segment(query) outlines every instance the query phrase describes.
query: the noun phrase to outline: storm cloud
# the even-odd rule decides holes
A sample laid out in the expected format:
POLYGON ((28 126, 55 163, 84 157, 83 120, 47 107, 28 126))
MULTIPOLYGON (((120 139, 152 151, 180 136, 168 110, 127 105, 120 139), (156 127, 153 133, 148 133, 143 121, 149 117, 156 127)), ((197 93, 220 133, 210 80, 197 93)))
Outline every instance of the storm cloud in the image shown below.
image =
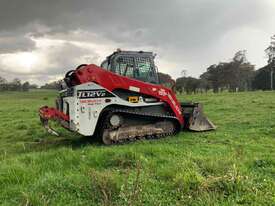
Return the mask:
POLYGON ((211 64, 230 59, 237 50, 246 49, 248 53, 248 59, 259 67, 265 63, 264 50, 269 42, 269 37, 275 33, 275 2, 271 0, 234 0, 230 1, 212 0, 175 0, 171 1, 159 0, 115 0, 111 1, 103 0, 57 0, 53 1, 33 0, 16 0, 10 1, 2 0, 0 10, 0 74, 9 78, 17 77, 38 82, 43 82, 60 77, 66 71, 73 68, 81 63, 94 63, 98 64, 110 53, 117 48, 140 50, 150 50, 158 53, 157 62, 161 71, 167 72, 176 78, 182 69, 187 69, 187 74, 197 76, 211 64), (20 66, 20 55, 24 55, 32 60, 29 64, 23 59, 20 66), (19 62, 12 63, 13 57, 18 58, 19 62))

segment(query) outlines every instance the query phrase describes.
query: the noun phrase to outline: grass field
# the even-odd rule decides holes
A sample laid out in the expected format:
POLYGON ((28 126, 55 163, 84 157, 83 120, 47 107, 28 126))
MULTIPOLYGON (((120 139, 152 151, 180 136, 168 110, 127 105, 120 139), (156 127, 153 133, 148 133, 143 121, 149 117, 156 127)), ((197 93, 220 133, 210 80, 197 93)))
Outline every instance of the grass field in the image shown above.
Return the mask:
POLYGON ((0 93, 0 204, 6 205, 154 205, 275 205, 275 92, 253 92, 232 94, 228 93, 218 94, 200 94, 192 96, 186 96, 187 100, 195 100, 204 103, 206 112, 210 118, 218 127, 217 131, 202 133, 183 132, 174 137, 160 140, 142 141, 126 145, 112 146, 106 146, 61 129, 62 136, 58 138, 46 134, 39 122, 37 111, 41 105, 53 105, 56 93, 47 91, 40 92, 35 91, 26 93, 0 93))

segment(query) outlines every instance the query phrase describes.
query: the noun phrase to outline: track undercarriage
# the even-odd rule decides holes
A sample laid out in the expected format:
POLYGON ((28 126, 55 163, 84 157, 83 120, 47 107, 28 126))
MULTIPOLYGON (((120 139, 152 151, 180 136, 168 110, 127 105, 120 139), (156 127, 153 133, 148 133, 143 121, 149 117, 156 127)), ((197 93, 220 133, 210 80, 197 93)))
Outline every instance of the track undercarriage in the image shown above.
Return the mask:
POLYGON ((146 114, 141 112, 133 111, 125 109, 117 109, 105 112, 105 113, 101 120, 102 124, 101 129, 101 135, 103 143, 108 145, 112 144, 125 143, 145 139, 158 139, 163 137, 170 136, 179 132, 179 126, 175 120, 175 117, 166 115, 146 114))

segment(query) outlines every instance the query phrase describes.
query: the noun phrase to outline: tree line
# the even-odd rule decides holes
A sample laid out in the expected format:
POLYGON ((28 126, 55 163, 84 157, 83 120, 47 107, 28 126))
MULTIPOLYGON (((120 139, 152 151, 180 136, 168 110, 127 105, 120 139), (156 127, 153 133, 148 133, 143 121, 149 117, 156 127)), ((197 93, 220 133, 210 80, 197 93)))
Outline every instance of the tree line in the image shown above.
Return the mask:
MULTIPOLYGON (((217 64, 210 65, 205 72, 201 74, 199 78, 195 78, 187 75, 185 70, 182 71, 182 76, 173 81, 171 76, 167 74, 159 72, 158 74, 160 83, 175 90, 180 93, 184 92, 190 94, 190 93, 207 92, 211 90, 215 93, 225 91, 233 92, 259 90, 270 90, 270 88, 275 88, 275 76, 273 72, 275 63, 274 59, 267 65, 261 69, 255 70, 255 66, 253 65, 246 59, 246 51, 242 50, 237 52, 229 62, 221 62, 217 64), (273 85, 271 86, 272 81, 273 85)), ((27 91, 31 89, 39 88, 37 85, 26 82, 21 83, 21 81, 17 78, 10 82, 0 76, 0 91, 27 91)), ((54 81, 46 84, 40 87, 42 89, 53 89, 57 90, 60 89, 60 81, 54 81)))
POLYGON ((61 86, 61 82, 59 81, 52 81, 54 82, 47 83, 41 86, 40 88, 43 89, 47 89, 60 90, 61 86))
POLYGON ((0 91, 29 91, 31 89, 35 89, 39 87, 35 84, 31 84, 27 81, 22 83, 20 79, 16 78, 15 79, 11 81, 7 81, 5 78, 1 77, 0 78, 0 91))
MULTIPOLYGON (((177 92, 181 93, 185 92, 189 94, 191 93, 206 92, 211 90, 215 93, 224 91, 235 92, 241 91, 264 90, 269 90, 271 87, 271 79, 270 72, 272 68, 271 64, 268 65, 258 70, 255 70, 255 66, 248 61, 244 50, 237 52, 231 60, 227 62, 222 62, 209 66, 203 74, 201 74, 199 78, 195 78, 190 76, 185 76, 186 72, 184 70, 182 76, 176 79, 175 88, 177 92)), ((165 76, 165 78, 159 78, 162 80, 161 83, 170 82, 172 78, 165 76)), ((273 75, 273 84, 275 84, 275 79, 273 75)), ((160 76, 164 76, 163 74, 160 76)))

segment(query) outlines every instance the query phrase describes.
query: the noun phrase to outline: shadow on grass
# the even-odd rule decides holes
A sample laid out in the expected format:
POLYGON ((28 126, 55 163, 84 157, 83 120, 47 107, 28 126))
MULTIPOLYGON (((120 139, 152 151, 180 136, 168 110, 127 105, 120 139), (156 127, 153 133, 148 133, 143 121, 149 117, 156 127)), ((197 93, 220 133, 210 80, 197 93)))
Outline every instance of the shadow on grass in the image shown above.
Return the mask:
POLYGON ((33 152, 38 151, 45 151, 51 149, 64 147, 68 147, 73 149, 77 149, 85 147, 89 145, 103 145, 103 144, 99 138, 93 137, 94 136, 90 137, 76 136, 78 137, 61 137, 41 138, 33 142, 30 142, 26 143, 26 151, 30 152, 33 151, 33 152))

